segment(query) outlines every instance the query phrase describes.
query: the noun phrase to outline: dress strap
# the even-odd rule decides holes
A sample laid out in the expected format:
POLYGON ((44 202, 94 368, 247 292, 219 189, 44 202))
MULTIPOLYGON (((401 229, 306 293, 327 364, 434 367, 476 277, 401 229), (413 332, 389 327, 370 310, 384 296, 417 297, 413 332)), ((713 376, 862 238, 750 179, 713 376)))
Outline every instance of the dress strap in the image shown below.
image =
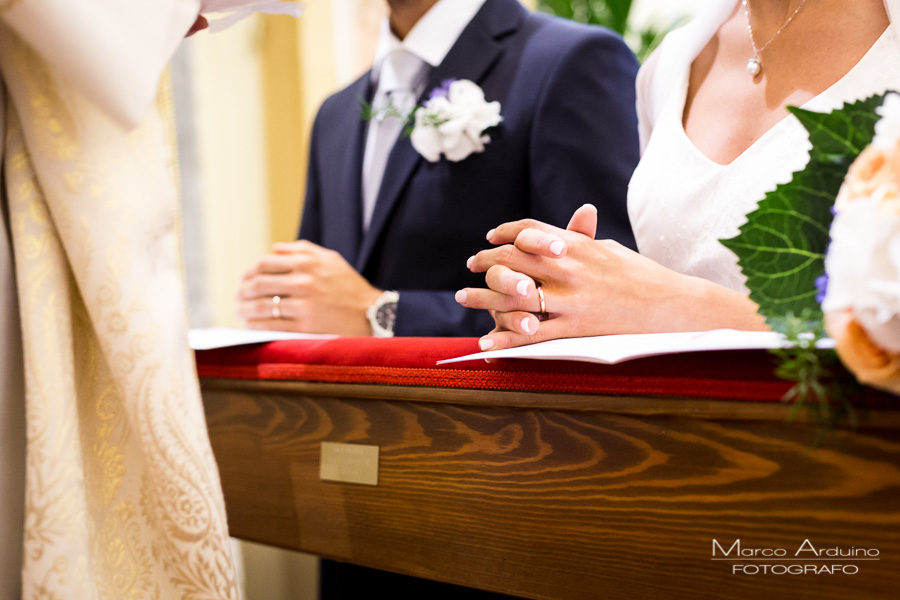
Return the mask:
POLYGON ((670 33, 645 64, 638 79, 638 108, 642 130, 642 142, 647 142, 644 138, 651 130, 669 95, 682 79, 689 73, 690 65, 733 11, 739 0, 712 0, 686 25, 670 33))
POLYGON ((884 0, 885 5, 889 19, 891 23, 895 23, 897 19, 900 19, 900 0, 884 0))

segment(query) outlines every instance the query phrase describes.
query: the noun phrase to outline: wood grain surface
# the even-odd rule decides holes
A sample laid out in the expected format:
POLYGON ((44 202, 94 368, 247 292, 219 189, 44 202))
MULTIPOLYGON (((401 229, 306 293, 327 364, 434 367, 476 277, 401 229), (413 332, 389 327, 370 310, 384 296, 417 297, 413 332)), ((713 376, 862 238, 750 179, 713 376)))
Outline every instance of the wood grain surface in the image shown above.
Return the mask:
POLYGON ((539 400, 511 392, 473 392, 450 396, 434 389, 405 390, 349 385, 278 385, 206 380, 203 384, 209 431, 222 477, 232 535, 368 566, 536 599, 699 598, 893 598, 900 589, 900 434, 893 413, 878 413, 865 430, 839 433, 837 445, 812 450, 813 428, 783 421, 783 407, 700 401, 680 412, 678 399, 592 399, 573 403, 560 395, 539 400), (713 538, 727 549, 738 538, 744 548, 785 548, 790 559, 807 538, 815 548, 875 549, 879 560, 778 560, 765 564, 855 564, 858 574, 752 575, 732 574, 733 564, 762 565, 763 561, 711 561, 713 538), (378 487, 319 481, 319 454, 321 441, 369 444, 381 447, 378 487))

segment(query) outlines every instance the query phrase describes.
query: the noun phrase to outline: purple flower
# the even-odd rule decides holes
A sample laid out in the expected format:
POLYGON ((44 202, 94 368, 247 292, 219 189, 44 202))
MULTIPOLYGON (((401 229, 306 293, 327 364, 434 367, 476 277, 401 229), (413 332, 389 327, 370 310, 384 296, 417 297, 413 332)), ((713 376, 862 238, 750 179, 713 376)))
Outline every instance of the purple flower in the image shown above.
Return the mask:
POLYGON ((458 80, 452 78, 443 80, 440 86, 433 89, 429 96, 429 100, 439 97, 448 98, 451 84, 458 80))
POLYGON ((823 301, 826 293, 828 282, 828 274, 824 274, 816 278, 815 283, 816 288, 818 292, 816 296, 816 301, 821 304, 823 301))

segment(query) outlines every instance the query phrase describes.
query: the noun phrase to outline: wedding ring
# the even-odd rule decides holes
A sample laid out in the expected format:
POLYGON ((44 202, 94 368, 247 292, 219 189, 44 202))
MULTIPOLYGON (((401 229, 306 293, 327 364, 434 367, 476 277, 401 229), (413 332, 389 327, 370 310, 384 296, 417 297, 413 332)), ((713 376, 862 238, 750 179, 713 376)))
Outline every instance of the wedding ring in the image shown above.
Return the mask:
POLYGON ((282 314, 280 306, 282 298, 275 294, 272 298, 272 318, 277 320, 282 318, 282 314))
POLYGON ((536 288, 540 305, 540 314, 546 314, 547 312, 546 310, 545 295, 541 285, 537 283, 536 288))

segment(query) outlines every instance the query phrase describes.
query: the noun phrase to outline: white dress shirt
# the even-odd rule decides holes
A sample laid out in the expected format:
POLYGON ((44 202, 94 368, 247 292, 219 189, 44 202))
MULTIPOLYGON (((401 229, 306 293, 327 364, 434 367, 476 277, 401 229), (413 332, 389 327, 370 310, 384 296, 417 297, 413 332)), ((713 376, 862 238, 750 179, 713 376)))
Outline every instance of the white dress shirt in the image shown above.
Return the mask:
MULTIPOLYGON (((374 111, 382 110, 389 104, 402 111, 411 110, 424 90, 430 70, 442 62, 462 32, 482 6, 486 0, 439 0, 416 24, 402 41, 391 31, 388 19, 383 20, 371 75, 373 86, 377 89, 372 104, 374 111)), ((369 123, 363 165, 363 229, 368 230, 390 151, 403 129, 401 119, 390 117, 382 120, 374 119, 369 123)))

